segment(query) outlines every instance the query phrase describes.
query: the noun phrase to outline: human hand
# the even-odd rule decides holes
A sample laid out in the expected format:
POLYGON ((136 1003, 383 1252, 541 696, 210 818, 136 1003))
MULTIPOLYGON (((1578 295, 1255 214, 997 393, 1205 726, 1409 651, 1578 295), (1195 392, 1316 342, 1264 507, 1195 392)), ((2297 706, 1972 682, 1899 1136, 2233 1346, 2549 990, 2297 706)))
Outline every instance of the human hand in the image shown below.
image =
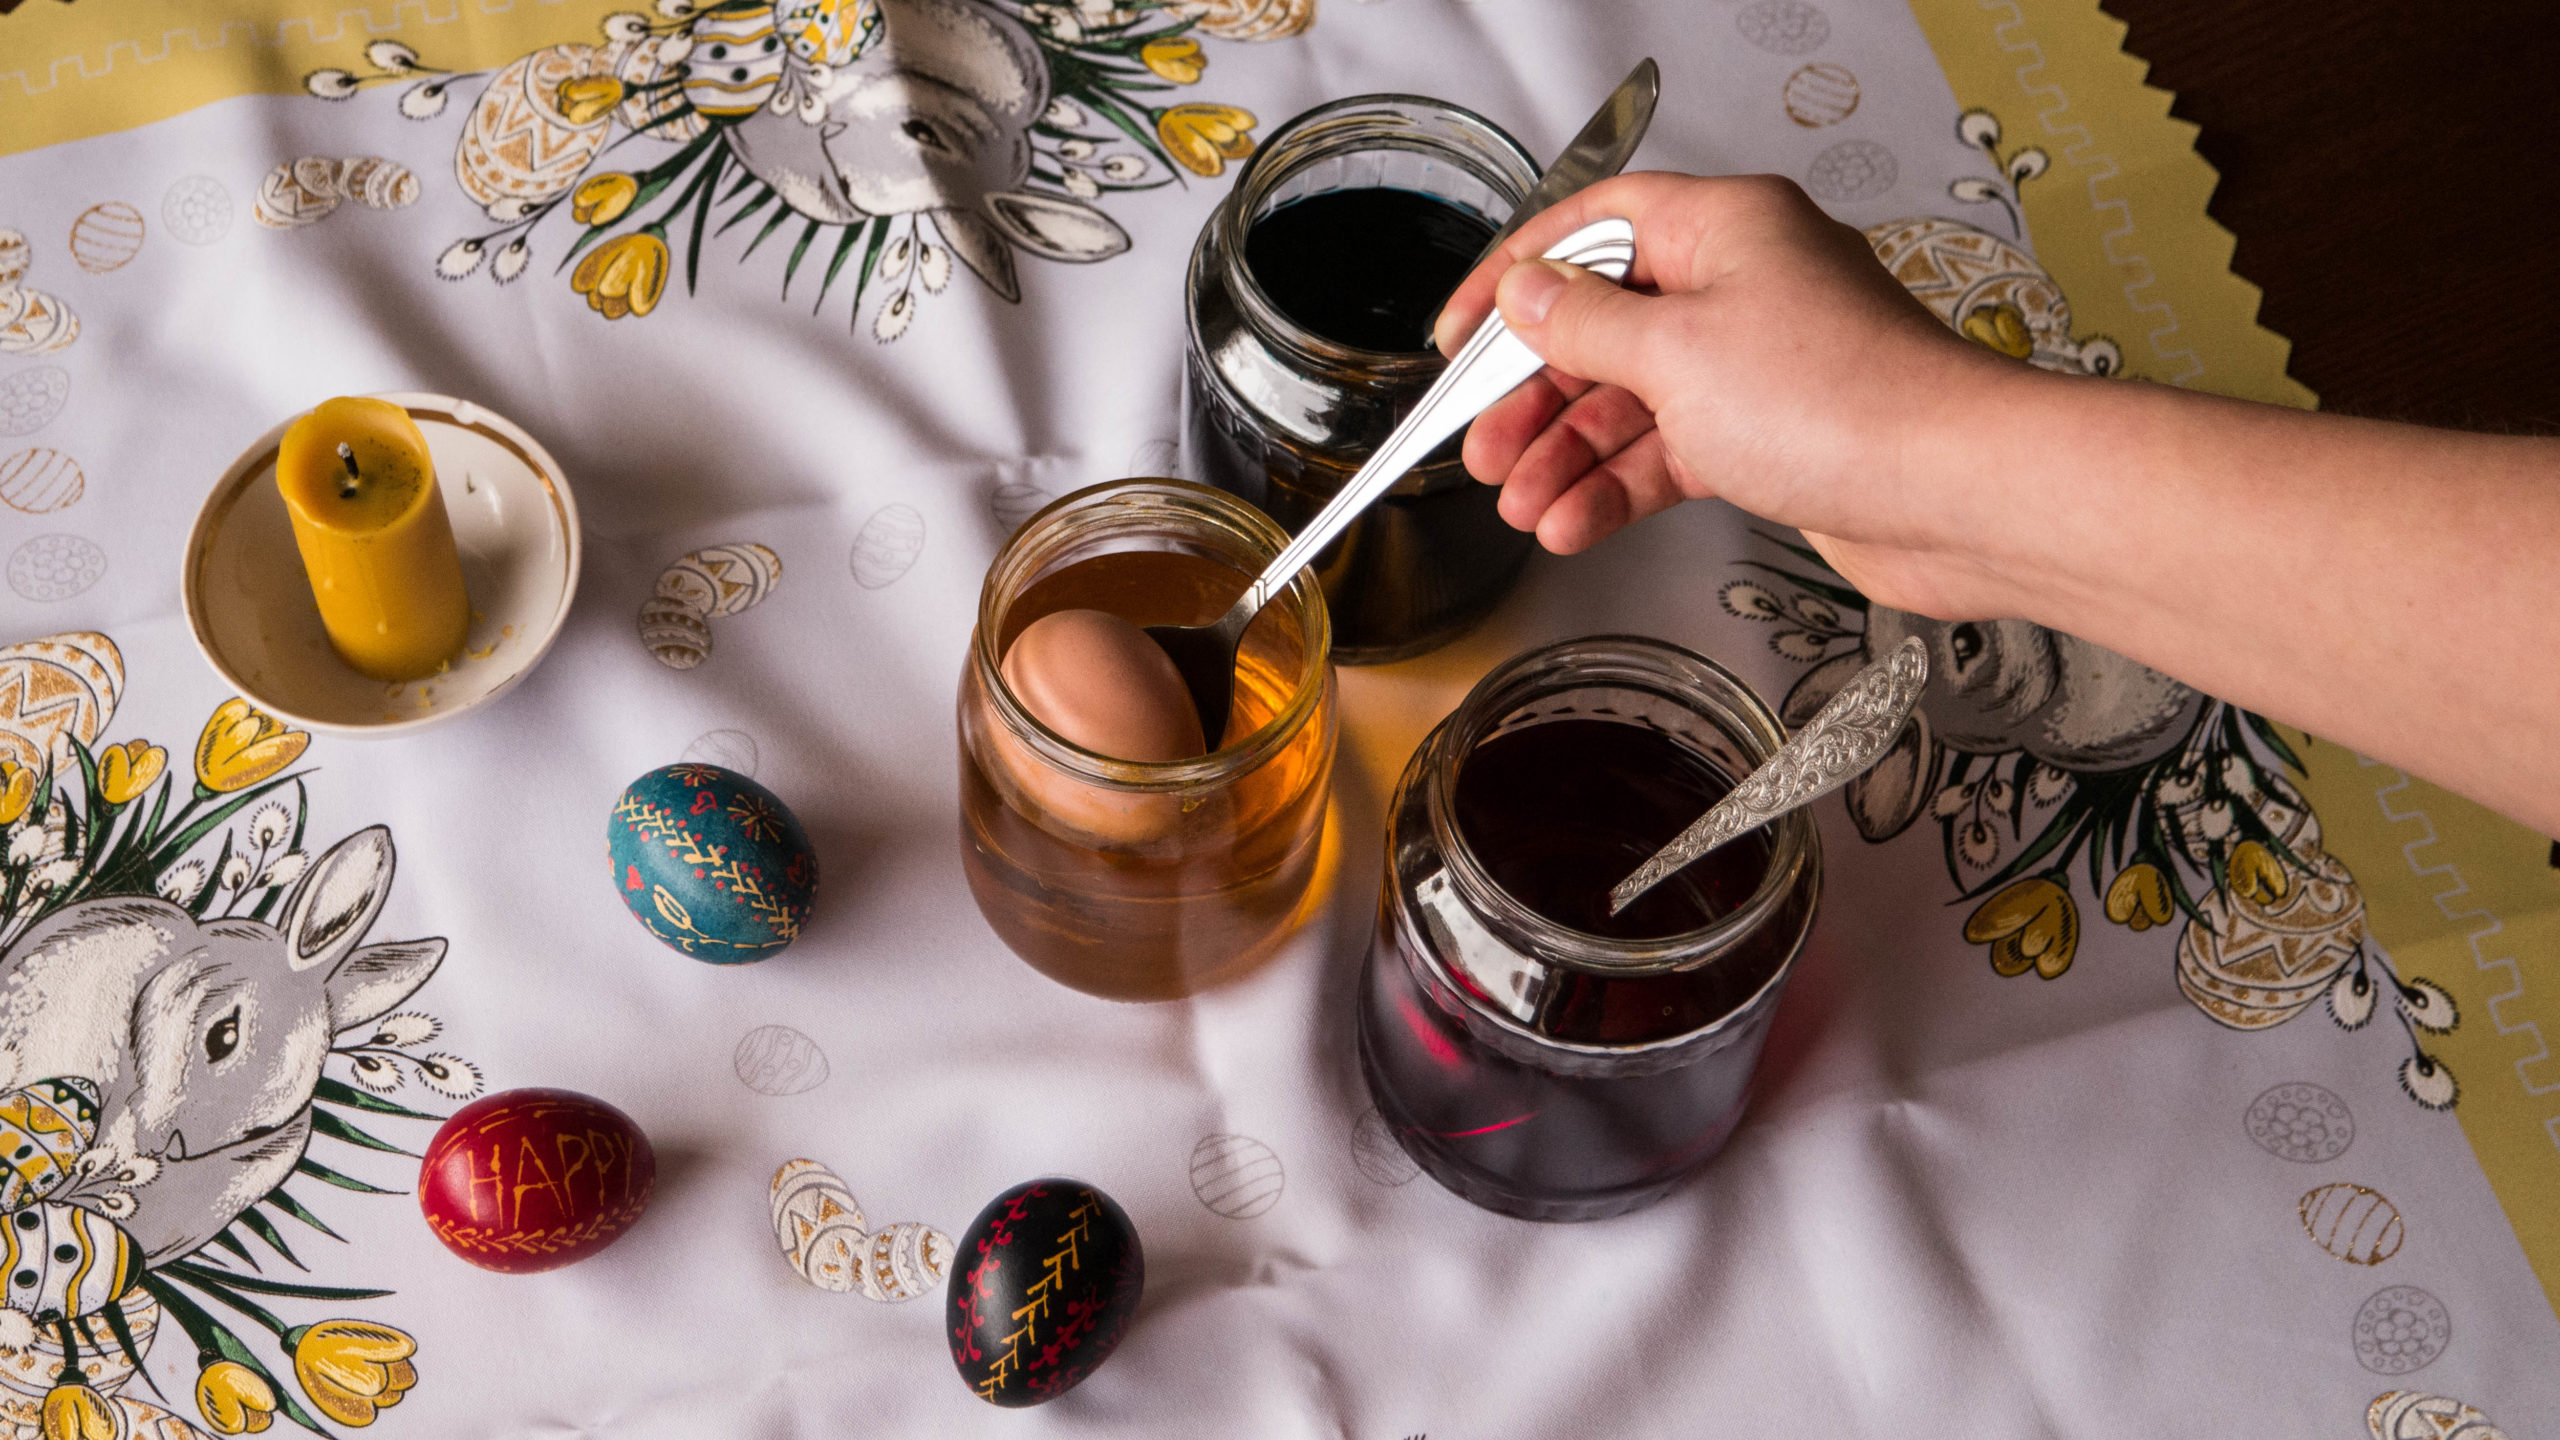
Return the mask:
POLYGON ((1503 488, 1499 513, 1556 553, 1573 553, 1680 500, 1719 495, 1763 518, 1800 528, 1833 566, 1877 601, 1925 613, 1974 619, 2015 612, 2016 602, 1982 543, 2012 514, 1963 454, 1964 417, 2034 372, 1956 337, 1882 269, 1857 230, 1829 219, 1791 182, 1775 177, 1704 178, 1644 172, 1596 184, 1532 219, 1460 285, 1436 324, 1439 349, 1455 354, 1498 296, 1505 322, 1550 366, 1475 420, 1462 450, 1470 472, 1503 488), (1635 224, 1637 253, 1625 289, 1576 268, 1534 258, 1574 229, 1613 214, 1635 224))

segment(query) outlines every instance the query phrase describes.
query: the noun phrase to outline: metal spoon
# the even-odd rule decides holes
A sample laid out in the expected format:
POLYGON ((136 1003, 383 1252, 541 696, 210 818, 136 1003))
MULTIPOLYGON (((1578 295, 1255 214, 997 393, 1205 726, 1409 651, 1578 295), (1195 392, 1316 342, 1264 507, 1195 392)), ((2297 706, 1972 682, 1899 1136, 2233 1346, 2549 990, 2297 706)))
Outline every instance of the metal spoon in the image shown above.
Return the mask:
POLYGON ((1802 728, 1724 798, 1611 891, 1611 915, 1615 916, 1647 891, 1698 858, 1745 833, 1818 798, 1868 770, 1888 750, 1920 698, 1929 670, 1926 642, 1915 636, 1906 638, 1892 653, 1862 669, 1802 728))
MULTIPOLYGON (((1221 743, 1231 711, 1237 649, 1256 614, 1363 511, 1442 442, 1543 367, 1543 360, 1507 330, 1498 313, 1490 314, 1414 408, 1329 504, 1279 553, 1218 621, 1204 625, 1156 625, 1145 628, 1175 663, 1199 712, 1204 736, 1213 749, 1221 743)), ((1635 253, 1632 223, 1611 217, 1583 227, 1544 253, 1546 257, 1581 266, 1614 281, 1622 281, 1635 253)))
POLYGON ((1475 263, 1479 264, 1527 220, 1592 184, 1620 173, 1644 138, 1661 94, 1659 68, 1650 56, 1639 62, 1600 106, 1480 252, 1475 263))

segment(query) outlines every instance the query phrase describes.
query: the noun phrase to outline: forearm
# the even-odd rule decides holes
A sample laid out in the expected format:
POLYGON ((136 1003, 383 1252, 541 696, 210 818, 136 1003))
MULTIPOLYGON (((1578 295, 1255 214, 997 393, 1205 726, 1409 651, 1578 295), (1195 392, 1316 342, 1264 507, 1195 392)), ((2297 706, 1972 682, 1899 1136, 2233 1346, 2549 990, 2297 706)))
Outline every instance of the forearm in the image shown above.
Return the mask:
POLYGON ((2560 834, 2560 441, 2464 434, 2297 412, 2143 385, 2022 374, 2003 383, 1974 473, 2002 473, 2007 496, 2034 495, 1983 549, 2014 590, 2017 614, 2122 652, 2208 692, 2413 771, 2549 834, 2560 834))

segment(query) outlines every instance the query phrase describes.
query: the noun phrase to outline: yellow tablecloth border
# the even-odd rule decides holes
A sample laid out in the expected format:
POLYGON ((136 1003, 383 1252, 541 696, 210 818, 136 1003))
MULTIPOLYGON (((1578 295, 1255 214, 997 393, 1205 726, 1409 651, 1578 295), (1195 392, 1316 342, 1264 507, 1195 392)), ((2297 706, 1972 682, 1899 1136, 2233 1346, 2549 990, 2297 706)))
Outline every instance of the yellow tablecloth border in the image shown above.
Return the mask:
POLYGON ((1960 106, 1988 110, 2002 120, 2008 144, 2042 147, 2053 162, 2051 172, 2019 188, 2034 250, 2071 301, 2075 334, 2103 335, 2116 341, 2132 374, 2185 387, 2305 408, 2316 408, 2317 396, 2285 374, 2290 343, 2256 323, 2260 290, 2229 269, 2235 237, 2205 213, 2218 174, 2193 149, 2196 126, 2168 115, 2174 96, 2145 84, 2148 66, 2121 49, 2126 27, 2089 0, 1913 0, 1912 7, 1960 106))
POLYGON ((2351 868, 2367 902, 2371 934, 2404 976, 2424 977, 2445 987, 2459 1005, 2460 1025, 2449 1035, 2428 1038, 2428 1047, 2449 1065, 2461 1088, 2455 1113, 2556 1313, 2560 1313, 2560 1094, 2560 910, 2560 870, 2551 866, 2551 841, 2460 797, 2335 745, 2313 743, 2303 754, 2309 769, 2305 793, 2322 822, 2324 843, 2351 868))
POLYGON ((218 8, 188 0, 116 0, 68 5, 37 0, 0 19, 0 156, 149 124, 213 102, 247 94, 301 94, 307 72, 328 66, 362 72, 362 46, 375 39, 400 39, 441 67, 467 71, 502 64, 543 45, 568 40, 595 42, 601 17, 618 10, 647 10, 646 0, 403 0, 369 5, 338 0, 231 0, 218 8))

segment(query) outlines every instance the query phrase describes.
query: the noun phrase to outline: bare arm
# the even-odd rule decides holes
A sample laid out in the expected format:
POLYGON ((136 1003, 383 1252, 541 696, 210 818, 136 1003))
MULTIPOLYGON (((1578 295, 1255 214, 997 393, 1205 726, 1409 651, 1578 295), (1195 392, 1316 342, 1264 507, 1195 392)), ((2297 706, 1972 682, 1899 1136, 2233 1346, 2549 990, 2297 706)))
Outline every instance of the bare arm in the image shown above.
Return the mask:
POLYGON ((1565 554, 1683 499, 1717 495, 1805 534, 1840 572, 1881 603, 1946 619, 2023 618, 2084 637, 2225 698, 2431 778, 2548 834, 2560 834, 2560 440, 2475 435, 2292 411, 2151 385, 2046 374, 1959 339, 1903 293, 1854 231, 1826 219, 1786 181, 1637 175, 1594 187, 1527 225, 1461 287, 1441 319, 1444 346, 1464 337, 1498 292, 1506 319, 1551 367, 1476 422, 1465 447, 1471 471, 1505 487, 1504 517, 1565 554), (1636 221, 1636 293, 1523 260, 1587 220, 1611 213, 1636 221))

